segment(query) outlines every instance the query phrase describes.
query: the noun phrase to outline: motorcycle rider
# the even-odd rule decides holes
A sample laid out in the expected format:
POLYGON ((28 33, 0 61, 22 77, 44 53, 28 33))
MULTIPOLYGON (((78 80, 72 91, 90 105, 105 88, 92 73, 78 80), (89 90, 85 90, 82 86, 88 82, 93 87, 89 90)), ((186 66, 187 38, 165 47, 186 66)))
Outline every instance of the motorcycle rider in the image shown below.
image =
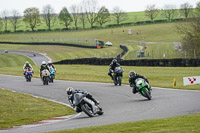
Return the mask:
POLYGON ((114 58, 110 64, 110 66, 108 74, 112 79, 113 81, 113 77, 112 73, 114 72, 115 68, 120 66, 121 65, 117 62, 116 58, 115 60, 114 58))
MULTIPOLYGON (((138 92, 136 86, 135 80, 138 78, 142 78, 148 83, 150 82, 143 76, 138 74, 134 71, 130 71, 129 74, 129 79, 130 87, 133 87, 132 91, 134 95, 135 94, 138 92)), ((149 90, 151 88, 149 85, 149 90)))
POLYGON ((42 79, 41 75, 43 70, 46 69, 49 71, 50 71, 48 66, 47 65, 45 61, 42 61, 42 64, 40 68, 40 76, 42 79))
POLYGON ((56 72, 56 69, 51 61, 48 61, 48 64, 47 64, 49 68, 53 68, 56 72))
MULTIPOLYGON (((68 94, 68 99, 72 107, 75 108, 74 101, 74 94, 79 93, 87 95, 86 96, 86 98, 90 99, 91 100, 97 105, 99 104, 99 101, 95 100, 90 93, 84 90, 73 89, 72 87, 68 87, 66 90, 67 96, 68 94)), ((78 113, 81 112, 79 108, 76 108, 76 112, 78 113)))
POLYGON ((32 69, 33 72, 33 68, 31 64, 27 61, 26 61, 23 67, 24 74, 24 76, 28 68, 29 70, 29 68, 32 69))

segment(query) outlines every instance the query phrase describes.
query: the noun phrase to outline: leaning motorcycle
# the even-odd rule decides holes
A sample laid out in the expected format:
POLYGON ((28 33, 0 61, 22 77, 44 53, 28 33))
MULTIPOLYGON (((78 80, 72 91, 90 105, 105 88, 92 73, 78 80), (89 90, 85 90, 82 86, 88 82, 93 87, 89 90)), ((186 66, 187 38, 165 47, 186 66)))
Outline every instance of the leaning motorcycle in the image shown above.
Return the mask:
POLYGON ((33 72, 31 68, 28 68, 25 72, 25 78, 27 82, 31 82, 31 80, 33 72))
POLYGON ((123 73, 123 69, 119 66, 120 67, 116 67, 114 71, 114 77, 113 75, 114 80, 114 84, 117 85, 119 84, 120 87, 121 85, 123 73))
POLYGON ((103 113, 102 109, 98 103, 98 105, 96 104, 91 100, 86 97, 87 94, 77 93, 75 94, 74 95, 74 104, 76 107, 77 109, 78 107, 79 112, 83 112, 82 111, 90 117, 92 117, 98 115, 103 115, 103 113))
POLYGON ((43 85, 48 85, 49 81, 50 72, 46 69, 44 69, 41 73, 41 78, 43 82, 43 85))
POLYGON ((145 97, 149 100, 151 100, 152 96, 151 95, 151 91, 150 86, 143 78, 139 78, 135 80, 137 90, 141 95, 145 97))
POLYGON ((52 68, 50 68, 50 73, 49 82, 52 83, 54 82, 55 76, 55 70, 52 68))

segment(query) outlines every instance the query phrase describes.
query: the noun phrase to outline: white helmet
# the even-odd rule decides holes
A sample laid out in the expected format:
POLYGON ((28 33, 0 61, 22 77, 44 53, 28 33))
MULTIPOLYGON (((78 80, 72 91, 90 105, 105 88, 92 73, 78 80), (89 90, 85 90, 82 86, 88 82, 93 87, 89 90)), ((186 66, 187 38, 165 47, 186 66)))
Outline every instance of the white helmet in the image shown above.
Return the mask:
POLYGON ((46 62, 44 61, 42 61, 42 65, 46 65, 46 62))
POLYGON ((24 63, 29 64, 29 62, 27 61, 24 63))
POLYGON ((66 90, 67 94, 70 95, 74 92, 74 89, 72 87, 68 87, 66 90))

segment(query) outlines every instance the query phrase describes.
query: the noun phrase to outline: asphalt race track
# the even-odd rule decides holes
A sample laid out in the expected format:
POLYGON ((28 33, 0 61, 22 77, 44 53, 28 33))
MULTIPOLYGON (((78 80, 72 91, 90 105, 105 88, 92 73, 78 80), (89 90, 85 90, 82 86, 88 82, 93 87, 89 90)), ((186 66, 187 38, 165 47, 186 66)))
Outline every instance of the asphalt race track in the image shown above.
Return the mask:
POLYGON ((137 94, 133 95, 131 92, 131 89, 128 85, 116 86, 110 83, 79 82, 69 81, 65 81, 55 80, 55 82, 45 86, 42 83, 40 79, 33 78, 31 82, 26 82, 24 77, 3 75, 0 75, 0 88, 13 90, 19 92, 28 93, 32 95, 46 98, 54 100, 60 102, 67 103, 67 96, 64 90, 68 87, 71 86, 77 89, 84 89, 92 93, 95 98, 100 101, 101 106, 102 106, 104 111, 104 115, 96 117, 90 118, 84 113, 72 119, 60 121, 52 124, 48 124, 40 125, 32 127, 19 128, 8 130, 0 130, 0 133, 32 133, 53 131, 60 130, 92 126, 105 125, 114 123, 136 121, 142 120, 162 118, 176 116, 191 114, 200 112, 200 91, 178 90, 174 89, 170 89, 158 88, 152 87, 153 91, 152 94, 153 98, 149 101, 145 98, 137 94))
MULTIPOLYGON (((50 59, 51 61, 51 59, 43 54, 38 53, 29 51, 25 51, 13 50, 8 50, 8 53, 12 53, 19 54, 26 56, 27 56, 33 60, 36 65, 41 65, 41 62, 44 61, 48 62, 50 59)), ((0 50, 0 53, 4 53, 5 51, 4 50, 0 50)))

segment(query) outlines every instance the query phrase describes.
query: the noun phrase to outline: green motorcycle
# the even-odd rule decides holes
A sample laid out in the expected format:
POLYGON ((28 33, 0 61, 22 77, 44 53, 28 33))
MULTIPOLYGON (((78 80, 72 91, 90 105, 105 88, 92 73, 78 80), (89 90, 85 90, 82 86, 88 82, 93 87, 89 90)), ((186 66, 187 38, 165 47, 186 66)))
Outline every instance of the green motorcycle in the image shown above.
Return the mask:
POLYGON ((151 100, 152 96, 151 97, 151 92, 149 84, 142 78, 139 78, 135 80, 136 85, 137 89, 138 92, 143 96, 147 98, 149 99, 147 100, 151 100))

